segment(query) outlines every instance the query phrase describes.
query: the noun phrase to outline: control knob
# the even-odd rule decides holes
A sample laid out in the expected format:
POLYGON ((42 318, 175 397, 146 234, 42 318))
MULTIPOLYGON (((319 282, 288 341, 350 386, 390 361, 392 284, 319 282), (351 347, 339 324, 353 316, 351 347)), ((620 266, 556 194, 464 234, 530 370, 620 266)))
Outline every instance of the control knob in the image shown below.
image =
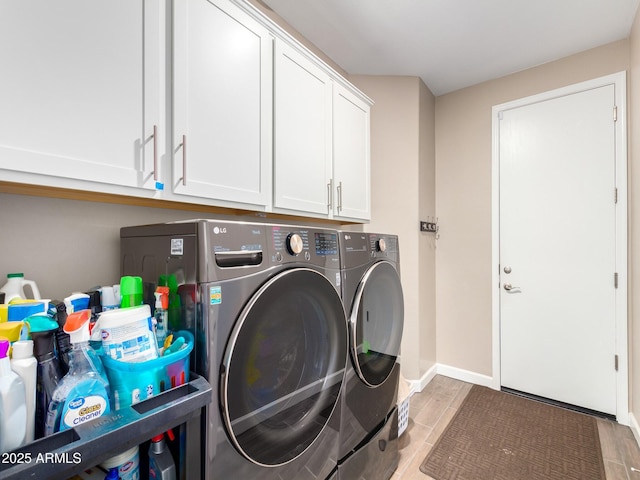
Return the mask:
POLYGON ((297 255, 301 253, 303 249, 303 243, 302 239, 300 235, 296 233, 292 233, 287 236, 286 241, 286 245, 288 252, 292 255, 297 255))
POLYGON ((385 252, 387 247, 386 246, 386 242, 384 238, 381 238, 376 242, 377 250, 381 252, 385 252))

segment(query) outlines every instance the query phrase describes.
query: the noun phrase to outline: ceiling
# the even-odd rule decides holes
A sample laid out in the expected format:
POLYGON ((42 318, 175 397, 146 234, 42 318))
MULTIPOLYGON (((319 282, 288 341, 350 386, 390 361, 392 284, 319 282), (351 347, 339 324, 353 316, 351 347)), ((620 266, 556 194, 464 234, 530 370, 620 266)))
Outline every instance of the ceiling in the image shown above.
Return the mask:
POLYGON ((436 96, 522 70, 628 37, 640 0, 261 0, 345 70, 348 74, 419 76, 436 96))

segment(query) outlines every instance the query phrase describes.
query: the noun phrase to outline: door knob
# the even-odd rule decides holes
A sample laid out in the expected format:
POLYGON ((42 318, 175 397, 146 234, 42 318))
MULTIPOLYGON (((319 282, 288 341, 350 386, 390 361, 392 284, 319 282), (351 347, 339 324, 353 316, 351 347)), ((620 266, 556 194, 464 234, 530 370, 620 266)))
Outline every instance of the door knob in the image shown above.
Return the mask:
POLYGON ((513 286, 509 283, 505 283, 503 286, 506 291, 519 290, 520 288, 521 287, 513 286))
POLYGON ((512 270, 510 266, 505 266, 504 269, 504 273, 509 274, 513 271, 512 270))

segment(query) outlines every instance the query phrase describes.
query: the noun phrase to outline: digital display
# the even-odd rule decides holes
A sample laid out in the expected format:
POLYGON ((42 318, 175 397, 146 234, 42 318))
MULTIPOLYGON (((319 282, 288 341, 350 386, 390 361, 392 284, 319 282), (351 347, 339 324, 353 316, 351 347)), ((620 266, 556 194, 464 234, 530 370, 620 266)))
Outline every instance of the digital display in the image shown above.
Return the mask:
POLYGON ((338 243, 337 234, 333 233, 315 233, 315 242, 316 254, 320 256, 333 255, 338 255, 338 243))

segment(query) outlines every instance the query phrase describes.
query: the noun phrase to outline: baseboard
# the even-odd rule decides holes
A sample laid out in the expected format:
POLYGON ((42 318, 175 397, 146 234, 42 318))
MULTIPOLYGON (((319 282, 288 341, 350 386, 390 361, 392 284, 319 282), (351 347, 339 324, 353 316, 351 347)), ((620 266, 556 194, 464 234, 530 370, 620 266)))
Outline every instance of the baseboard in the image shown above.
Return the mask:
POLYGON ((436 376, 437 372, 437 364, 434 364, 430 369, 417 380, 408 380, 410 386, 411 394, 417 392, 421 392, 426 385, 429 384, 432 379, 436 376))
POLYGON ((499 385, 496 386, 494 378, 474 372, 441 364, 434 364, 421 378, 414 380, 408 380, 411 387, 411 393, 422 391, 431 381, 437 375, 442 375, 469 383, 480 385, 495 389, 500 389, 499 385))
POLYGON ((629 426, 632 432, 638 446, 640 446, 640 425, 637 420, 634 414, 630 412, 628 417, 629 421, 629 426))
POLYGON ((495 389, 499 389, 499 384, 496 388, 494 384, 495 382, 493 377, 462 369, 441 364, 438 364, 437 373, 445 376, 466 382, 483 386, 495 389))

